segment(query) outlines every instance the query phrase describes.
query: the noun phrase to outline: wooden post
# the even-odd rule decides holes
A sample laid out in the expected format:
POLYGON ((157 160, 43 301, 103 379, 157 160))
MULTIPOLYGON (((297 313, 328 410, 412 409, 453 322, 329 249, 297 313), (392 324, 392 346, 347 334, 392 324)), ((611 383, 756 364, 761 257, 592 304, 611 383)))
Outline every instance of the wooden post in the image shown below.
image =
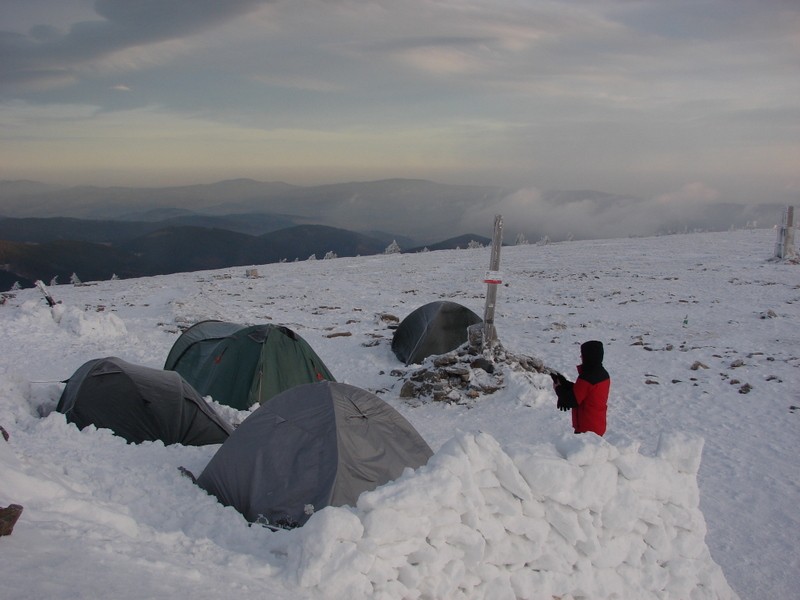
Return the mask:
POLYGON ((496 215, 494 225, 489 271, 485 280, 487 287, 486 302, 484 316, 484 348, 491 347, 497 338, 494 322, 495 309, 497 294, 497 286, 503 282, 499 271, 500 261, 500 252, 502 244, 502 215, 496 215))
POLYGON ((794 239, 794 222, 793 215, 794 211, 792 206, 788 206, 784 213, 782 226, 778 229, 778 239, 776 243, 775 256, 781 259, 791 258, 795 256, 794 239))
POLYGON ((35 284, 40 290, 44 297, 49 307, 53 307, 57 304, 52 297, 44 283, 40 280, 36 280, 35 284))

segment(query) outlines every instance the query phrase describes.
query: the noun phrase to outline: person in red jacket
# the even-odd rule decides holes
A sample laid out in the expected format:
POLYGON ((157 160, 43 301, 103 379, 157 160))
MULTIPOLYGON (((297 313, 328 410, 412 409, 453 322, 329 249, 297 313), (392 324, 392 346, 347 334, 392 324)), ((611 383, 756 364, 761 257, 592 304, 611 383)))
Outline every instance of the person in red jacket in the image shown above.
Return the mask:
POLYGON ((592 340, 581 344, 581 364, 577 366, 578 376, 575 382, 571 382, 559 373, 551 373, 558 401, 557 407, 563 411, 571 410, 573 427, 576 433, 593 432, 601 436, 605 434, 607 423, 607 405, 611 382, 610 377, 603 365, 604 351, 602 341, 592 340))

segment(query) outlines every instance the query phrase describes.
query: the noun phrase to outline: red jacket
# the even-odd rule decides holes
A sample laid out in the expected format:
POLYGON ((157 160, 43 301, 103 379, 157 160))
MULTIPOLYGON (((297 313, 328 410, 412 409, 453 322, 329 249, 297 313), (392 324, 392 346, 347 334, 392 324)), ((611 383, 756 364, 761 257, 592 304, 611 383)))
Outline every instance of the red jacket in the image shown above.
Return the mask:
POLYGON ((606 430, 607 420, 607 404, 611 382, 607 373, 601 366, 602 372, 599 377, 591 377, 595 372, 589 374, 589 380, 583 377, 582 369, 579 368, 579 376, 574 383, 573 391, 577 406, 572 409, 572 423, 576 433, 581 433, 592 431, 603 437, 606 430), (604 372, 606 377, 601 377, 604 372))
POLYGON ((581 349, 582 364, 577 367, 579 375, 573 386, 573 393, 577 405, 572 410, 572 421, 575 433, 594 432, 601 436, 605 434, 607 421, 607 405, 611 382, 609 375, 603 366, 603 344, 598 341, 590 341, 582 344, 581 349))

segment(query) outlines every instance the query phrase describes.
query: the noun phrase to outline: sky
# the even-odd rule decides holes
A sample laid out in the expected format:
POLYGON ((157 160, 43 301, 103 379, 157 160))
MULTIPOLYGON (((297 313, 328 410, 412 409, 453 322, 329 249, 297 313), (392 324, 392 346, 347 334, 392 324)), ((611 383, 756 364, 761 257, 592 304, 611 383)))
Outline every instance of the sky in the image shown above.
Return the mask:
POLYGON ((28 179, 61 184, 160 186, 210 182, 241 177, 303 185, 402 177, 457 183, 546 189, 589 189, 654 198, 695 187, 726 201, 792 202, 800 192, 800 4, 792 0, 578 0, 567 2, 536 0, 226 0, 4 0, 0 6, 0 180, 28 179))

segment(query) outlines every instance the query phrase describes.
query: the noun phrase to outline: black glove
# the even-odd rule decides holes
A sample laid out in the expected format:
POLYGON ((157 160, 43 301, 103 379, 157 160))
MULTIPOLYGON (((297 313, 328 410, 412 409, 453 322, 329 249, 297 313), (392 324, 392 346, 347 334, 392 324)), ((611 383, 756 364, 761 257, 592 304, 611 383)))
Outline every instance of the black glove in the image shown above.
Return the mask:
POLYGON ((562 411, 567 411, 577 406, 573 391, 573 382, 567 380, 564 376, 559 373, 550 373, 554 383, 554 387, 557 397, 557 408, 562 411))

